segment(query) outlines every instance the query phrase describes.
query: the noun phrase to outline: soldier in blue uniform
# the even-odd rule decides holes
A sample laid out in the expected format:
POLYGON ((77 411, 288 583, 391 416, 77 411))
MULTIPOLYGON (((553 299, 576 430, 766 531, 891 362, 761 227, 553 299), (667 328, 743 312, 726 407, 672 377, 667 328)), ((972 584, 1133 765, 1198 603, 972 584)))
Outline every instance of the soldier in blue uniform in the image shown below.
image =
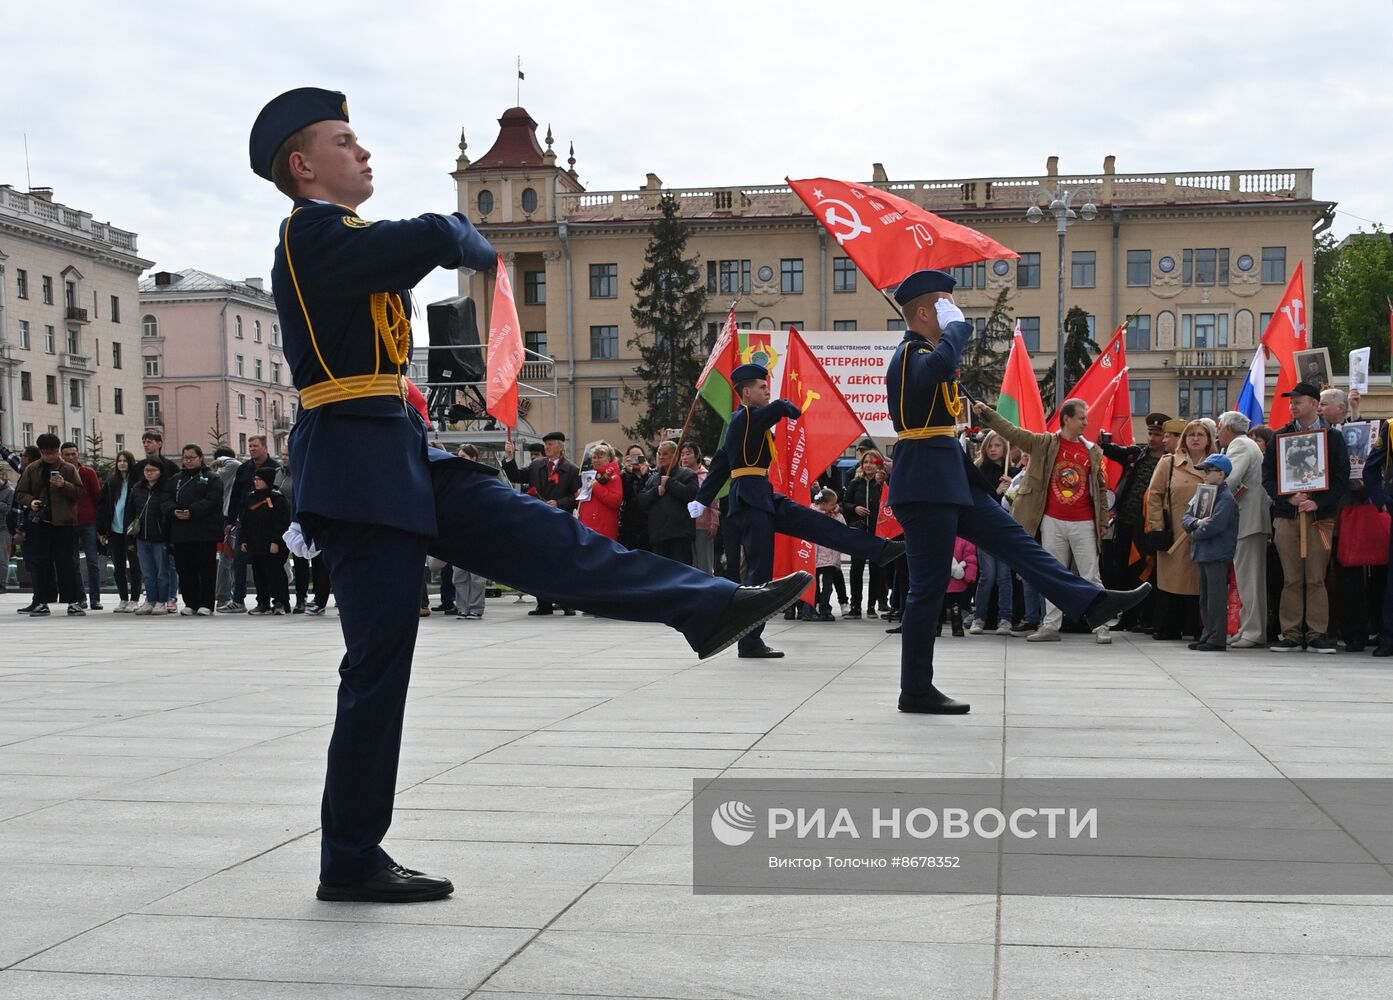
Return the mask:
POLYGON ((887 369, 887 407, 897 435, 888 501, 905 532, 910 587, 903 615, 900 711, 920 713, 965 714, 971 706, 942 694, 933 684, 934 641, 956 537, 962 537, 1006 563, 1065 612, 1095 628, 1145 598, 1150 584, 1125 592, 1103 590, 1069 572, 1001 508, 956 439, 956 426, 965 409, 955 380, 962 353, 974 330, 950 297, 956 280, 946 272, 926 269, 908 276, 894 293, 905 314, 906 332, 887 369))
MULTIPOLYGON (((1393 491, 1389 485, 1389 479, 1393 472, 1393 463, 1390 459, 1390 450, 1393 446, 1393 421, 1385 420, 1379 426, 1376 440, 1371 443, 1370 453, 1363 470, 1363 481, 1370 500, 1376 507, 1393 513, 1393 491)), ((1380 630, 1377 645, 1373 652, 1376 657, 1393 657, 1393 535, 1390 539, 1390 559, 1388 565, 1388 584, 1385 589, 1380 630)))
POLYGON ((799 573, 760 589, 744 588, 645 552, 630 552, 584 527, 569 515, 515 492, 489 468, 429 447, 425 423, 405 400, 403 371, 410 357, 409 289, 436 267, 494 269, 496 251, 461 214, 429 214, 401 221, 368 221, 356 210, 374 191, 368 154, 350 127, 344 94, 306 87, 280 95, 263 108, 250 134, 251 168, 294 200, 291 214, 281 225, 271 276, 288 358, 302 409, 291 436, 298 519, 328 565, 346 644, 322 807, 320 899, 401 902, 439 898, 453 892, 451 881, 398 866, 380 846, 391 819, 405 701, 417 628, 421 568, 427 554, 541 597, 615 619, 662 622, 681 632, 701 657, 712 655, 794 601, 811 579, 799 573), (368 487, 344 454, 371 455, 378 475, 368 487))
MULTIPOLYGON (((741 401, 741 407, 733 412, 722 447, 714 456, 706 479, 688 510, 693 518, 700 516, 727 481, 731 482, 727 517, 739 532, 746 557, 746 585, 761 585, 772 578, 776 531, 885 565, 904 554, 904 543, 886 541, 866 532, 854 530, 773 491, 768 477, 774 446, 772 430, 782 419, 800 419, 802 409, 784 398, 771 402, 768 370, 759 364, 745 364, 732 371, 732 383, 741 401)), ((751 631, 739 643, 740 658, 776 658, 785 655, 762 642, 762 626, 751 631)))

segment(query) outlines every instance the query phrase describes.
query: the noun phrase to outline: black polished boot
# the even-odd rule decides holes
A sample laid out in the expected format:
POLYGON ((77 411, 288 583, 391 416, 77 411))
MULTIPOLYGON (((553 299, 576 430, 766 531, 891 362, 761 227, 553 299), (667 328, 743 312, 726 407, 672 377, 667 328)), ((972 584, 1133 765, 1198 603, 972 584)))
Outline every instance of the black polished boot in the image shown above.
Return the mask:
POLYGON ((918 714, 967 714, 970 710, 970 704, 953 699, 945 695, 935 687, 930 686, 928 693, 917 693, 901 692, 898 703, 898 709, 902 712, 918 714))

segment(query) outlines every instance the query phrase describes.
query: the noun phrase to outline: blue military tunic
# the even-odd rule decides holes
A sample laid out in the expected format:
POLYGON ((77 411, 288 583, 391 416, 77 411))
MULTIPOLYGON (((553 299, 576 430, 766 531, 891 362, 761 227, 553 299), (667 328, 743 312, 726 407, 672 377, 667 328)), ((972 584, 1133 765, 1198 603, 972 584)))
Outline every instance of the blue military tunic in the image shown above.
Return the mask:
POLYGON ((973 332, 972 324, 964 322, 949 323, 937 348, 914 331, 907 331, 887 369, 887 405, 893 426, 901 439, 894 448, 889 500, 892 507, 912 500, 968 506, 972 504, 964 452, 955 437, 956 425, 966 409, 956 389, 956 374, 963 351, 973 332))
POLYGON ((750 507, 770 513, 774 512, 774 493, 768 477, 768 470, 773 461, 775 448, 772 430, 784 418, 797 420, 802 414, 801 409, 788 400, 778 399, 758 408, 743 405, 732 413, 723 444, 715 455, 697 500, 705 506, 710 506, 727 480, 731 482, 728 511, 733 515, 742 507, 750 507))

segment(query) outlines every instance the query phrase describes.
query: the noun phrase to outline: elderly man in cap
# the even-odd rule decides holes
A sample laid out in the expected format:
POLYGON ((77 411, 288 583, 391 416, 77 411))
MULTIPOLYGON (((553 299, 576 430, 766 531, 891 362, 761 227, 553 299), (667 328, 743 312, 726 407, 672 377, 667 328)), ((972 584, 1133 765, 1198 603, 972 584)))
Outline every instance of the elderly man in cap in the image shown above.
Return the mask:
POLYGON ((1301 382, 1283 396, 1289 398, 1293 420, 1277 430, 1277 447, 1269 448, 1264 456, 1263 485, 1272 502, 1275 544, 1282 566, 1284 582, 1279 608, 1280 638, 1268 648, 1284 653, 1305 647, 1316 653, 1332 654, 1337 651, 1336 643, 1329 637, 1329 603, 1325 579, 1331 556, 1335 518, 1341 498, 1347 493, 1350 473, 1347 448, 1342 433, 1327 426, 1319 414, 1320 390, 1311 383, 1301 382), (1283 434, 1323 432, 1326 442, 1325 464, 1328 489, 1282 493, 1279 489, 1278 470, 1283 434), (1305 553, 1302 557, 1303 528, 1305 553))
POLYGON ((250 136, 251 168, 293 200, 292 212, 281 224, 272 275, 286 354, 302 406, 289 443, 297 473, 295 507, 309 544, 297 541, 297 554, 309 557, 321 549, 328 565, 347 650, 341 663, 338 710, 330 744, 322 814, 319 899, 405 903, 440 898, 453 892, 452 882, 396 864, 380 845, 391 821, 405 703, 418 624, 421 569, 427 555, 546 598, 616 619, 661 622, 681 632, 698 655, 711 656, 793 602, 812 578, 803 572, 761 588, 744 588, 648 553, 630 552, 582 526, 564 510, 516 493, 493 469, 428 446, 427 423, 408 401, 403 371, 411 359, 410 289, 436 268, 495 268, 497 253, 462 214, 429 214, 401 221, 370 221, 357 214, 374 189, 368 154, 350 125, 343 93, 303 87, 274 98, 258 115, 250 136), (375 474, 369 482, 341 458, 347 452, 375 455, 375 474))
POLYGON ((1217 440, 1233 466, 1226 482, 1237 502, 1239 514, 1237 545, 1234 558, 1235 575, 1243 608, 1239 631, 1228 638, 1228 645, 1240 649, 1265 646, 1268 615, 1267 590, 1267 548, 1271 530, 1271 500, 1263 487, 1263 452, 1249 434, 1251 419, 1238 411, 1229 411, 1219 415, 1217 440))
POLYGON ((926 270, 909 275, 894 292, 905 314, 906 332, 888 367, 886 380, 888 413, 897 433, 894 471, 890 481, 889 502, 905 531, 909 584, 903 623, 900 711, 960 715, 971 706, 942 694, 934 685, 934 640, 956 537, 961 536, 1006 563, 1066 613, 1095 629, 1142 600, 1151 588, 1145 584, 1131 591, 1107 591, 1070 573, 1000 507, 990 489, 955 439, 956 424, 965 411, 955 376, 964 350, 975 329, 952 300, 953 277, 944 271, 926 270))
MULTIPOLYGON (((744 364, 732 371, 732 383, 742 404, 733 412, 722 447, 714 456, 706 478, 687 510, 694 519, 701 515, 728 481, 731 485, 728 503, 728 520, 740 534, 746 562, 746 585, 760 585, 772 578, 775 532, 781 533, 885 565, 902 556, 905 546, 849 527, 773 491, 768 478, 774 450, 773 428, 784 419, 800 419, 803 411, 789 400, 771 401, 768 369, 758 364, 744 364)), ((761 626, 740 640, 740 658, 779 658, 785 654, 764 644, 761 626)))
MULTIPOLYGON (((552 431, 543 436, 544 458, 531 462, 526 469, 519 469, 514 461, 515 447, 510 439, 505 446, 505 460, 501 466, 509 481, 526 487, 526 492, 551 506, 572 514, 577 508, 576 498, 581 486, 581 474, 577 466, 566 458, 564 453, 566 438, 561 431, 552 431)), ((555 610, 552 602, 538 595, 536 607, 527 613, 531 616, 551 616, 555 610)), ((575 616, 575 610, 564 605, 562 609, 565 616, 575 616)))

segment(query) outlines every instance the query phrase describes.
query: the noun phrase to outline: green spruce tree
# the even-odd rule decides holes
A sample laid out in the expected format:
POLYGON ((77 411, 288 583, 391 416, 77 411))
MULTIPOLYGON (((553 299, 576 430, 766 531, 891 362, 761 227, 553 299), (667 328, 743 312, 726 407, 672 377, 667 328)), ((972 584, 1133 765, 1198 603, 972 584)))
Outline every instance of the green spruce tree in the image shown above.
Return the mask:
MULTIPOLYGON (((711 346, 704 332, 706 290, 699 280, 697 260, 686 256, 688 229, 680 217, 677 201, 671 194, 664 194, 659 202, 661 216, 651 227, 643 270, 632 284, 637 297, 630 311, 636 333, 628 342, 639 354, 634 383, 625 385, 625 398, 639 409, 638 420, 623 429, 633 440, 652 444, 667 429, 682 427, 696 392, 695 384, 711 346)), ((714 448, 721 421, 706 407, 698 407, 688 437, 707 449, 714 448)))
MULTIPOLYGON (((1076 306, 1070 308, 1065 317, 1064 330, 1064 385, 1066 390, 1076 384, 1101 350, 1100 345, 1095 342, 1088 329, 1087 312, 1076 306)), ((1051 365, 1041 380, 1041 392, 1047 415, 1052 415, 1055 409, 1058 362, 1051 365)))
POLYGON ((999 294, 984 327, 976 333, 963 354, 960 365, 960 383, 976 400, 987 401, 994 400, 999 393, 1013 342, 1014 328, 1013 313, 1008 301, 1009 289, 1003 289, 999 294))

